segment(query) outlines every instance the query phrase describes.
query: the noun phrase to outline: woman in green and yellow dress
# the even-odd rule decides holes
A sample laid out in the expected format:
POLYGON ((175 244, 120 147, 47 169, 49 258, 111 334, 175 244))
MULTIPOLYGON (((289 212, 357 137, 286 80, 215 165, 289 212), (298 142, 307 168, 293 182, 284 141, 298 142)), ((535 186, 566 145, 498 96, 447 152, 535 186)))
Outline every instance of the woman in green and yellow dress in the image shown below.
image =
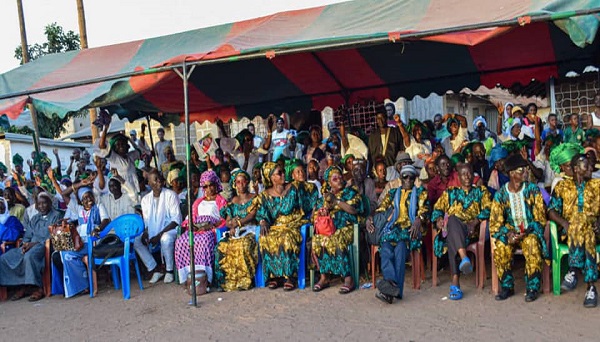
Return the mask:
POLYGON ((313 259, 316 259, 320 275, 318 283, 314 286, 313 291, 317 292, 329 286, 329 275, 338 275, 344 277, 344 285, 339 289, 339 294, 347 294, 355 288, 351 275, 351 262, 347 247, 353 242, 354 224, 359 224, 359 216, 364 214, 362 198, 357 188, 353 186, 347 188, 340 168, 333 166, 327 169, 324 174, 325 184, 322 190, 324 196, 318 199, 313 216, 313 222, 317 221, 319 216, 328 215, 332 218, 335 230, 332 235, 326 235, 315 232, 312 242, 313 259))
POLYGON ((215 274, 217 286, 226 291, 247 290, 251 288, 256 270, 258 255, 258 250, 254 234, 256 226, 255 217, 256 211, 252 209, 252 202, 256 195, 249 193, 250 175, 241 169, 237 169, 232 172, 231 183, 237 194, 226 207, 221 209, 221 217, 226 218, 226 225, 229 229, 229 233, 217 243, 215 254, 215 274))
POLYGON ((300 227, 308 222, 303 209, 303 204, 307 199, 301 196, 301 192, 291 184, 286 184, 284 169, 276 163, 268 162, 263 165, 262 174, 265 190, 256 197, 253 202, 253 208, 257 211, 256 218, 259 222, 261 229, 259 241, 264 276, 270 289, 277 289, 284 280, 284 290, 290 291, 297 286, 295 277, 298 272, 298 266, 301 238, 300 227))

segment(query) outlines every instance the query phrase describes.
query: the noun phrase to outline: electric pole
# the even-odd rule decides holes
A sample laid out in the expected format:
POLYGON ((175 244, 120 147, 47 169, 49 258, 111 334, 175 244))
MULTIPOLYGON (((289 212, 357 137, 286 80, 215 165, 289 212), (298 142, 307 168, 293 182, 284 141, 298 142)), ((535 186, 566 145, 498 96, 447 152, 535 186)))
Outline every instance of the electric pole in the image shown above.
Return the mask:
MULTIPOLYGON (((87 49, 88 47, 87 34, 85 14, 83 0, 76 0, 77 5, 78 19, 79 26, 80 44, 82 49, 87 49)), ((94 122, 97 118, 97 113, 96 108, 91 108, 88 110, 90 118, 90 125, 92 137, 92 142, 95 143, 98 138, 98 132, 97 128, 94 124, 94 122)))

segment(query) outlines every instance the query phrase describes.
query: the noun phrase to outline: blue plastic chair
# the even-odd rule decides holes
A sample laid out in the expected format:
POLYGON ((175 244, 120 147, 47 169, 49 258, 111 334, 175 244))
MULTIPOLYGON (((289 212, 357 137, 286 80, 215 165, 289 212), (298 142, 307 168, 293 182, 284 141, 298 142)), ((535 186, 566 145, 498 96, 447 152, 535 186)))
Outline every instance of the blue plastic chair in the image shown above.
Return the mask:
MULTIPOLYGON (((301 227, 301 238, 302 236, 301 245, 299 258, 298 279, 298 289, 305 289, 306 285, 306 246, 308 231, 309 233, 310 224, 306 224, 301 227)), ((255 279, 255 286, 258 288, 264 288, 265 284, 263 275, 262 262, 262 257, 259 251, 258 262, 256 270, 255 279)), ((226 227, 221 227, 223 228, 216 229, 216 233, 217 243, 229 229, 226 227)), ((256 227, 255 233, 257 248, 259 248, 260 227, 256 227)))
POLYGON ((99 237, 88 236, 88 268, 90 292, 90 297, 93 298, 94 288, 92 273, 93 266, 103 264, 111 266, 111 272, 114 286, 117 291, 119 288, 119 278, 116 267, 118 266, 120 270, 120 277, 122 284, 123 297, 127 301, 130 297, 130 273, 129 262, 133 260, 140 289, 143 290, 143 285, 138 262, 135 251, 132 247, 135 237, 141 235, 144 230, 144 223, 142 217, 136 214, 125 214, 112 221, 99 233, 99 237), (92 254, 94 242, 108 234, 112 230, 124 243, 124 254, 119 256, 106 259, 102 258, 93 258, 92 254))

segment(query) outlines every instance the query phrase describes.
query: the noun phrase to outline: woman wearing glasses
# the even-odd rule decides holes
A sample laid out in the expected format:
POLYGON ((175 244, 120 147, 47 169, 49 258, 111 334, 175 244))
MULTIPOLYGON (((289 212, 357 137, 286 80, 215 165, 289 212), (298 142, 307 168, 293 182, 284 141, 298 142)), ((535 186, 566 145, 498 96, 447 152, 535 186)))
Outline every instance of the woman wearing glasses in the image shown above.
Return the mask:
POLYGON ((220 215, 220 210, 227 205, 227 201, 219 194, 222 190, 221 181, 214 171, 209 170, 202 173, 200 179, 200 184, 204 191, 204 196, 198 199, 193 203, 191 225, 188 218, 182 223, 182 227, 187 230, 177 238, 175 245, 175 257, 180 283, 184 284, 190 271, 189 236, 187 229, 193 229, 194 235, 194 257, 196 270, 205 270, 208 282, 212 283, 212 266, 214 263, 214 254, 216 239, 214 228, 223 226, 225 222, 220 215))
POLYGON ((519 153, 508 156, 505 162, 505 169, 511 179, 497 191, 491 206, 490 223, 490 236, 495 239, 495 248, 494 259, 501 287, 499 294, 494 299, 503 301, 514 294, 514 278, 512 274, 512 268, 513 250, 522 249, 525 261, 526 302, 536 301, 540 289, 543 258, 548 258, 548 252, 544 236, 544 228, 546 224, 546 208, 539 187, 534 183, 525 181, 528 162, 519 153))
MULTIPOLYGON (((375 212, 386 212, 388 208, 393 207, 391 218, 387 219, 392 225, 386 225, 381 233, 380 246, 381 269, 384 279, 377 284, 378 292, 375 297, 392 305, 394 298, 402 299, 403 292, 406 256, 409 250, 417 250, 421 248, 423 234, 425 227, 424 223, 429 217, 429 203, 427 197, 427 192, 422 186, 418 187, 414 186, 417 175, 415 167, 411 165, 404 165, 400 172, 402 183, 400 187, 390 190, 375 212)), ((367 229, 372 233, 375 228, 371 219, 367 224, 367 229)))
POLYGON ((268 162, 262 166, 262 175, 265 188, 253 201, 253 209, 257 210, 256 218, 260 225, 261 230, 259 242, 262 259, 263 273, 269 289, 276 289, 283 283, 284 291, 290 291, 295 289, 297 285, 295 276, 297 275, 301 240, 300 227, 307 222, 303 208, 304 199, 297 187, 286 183, 284 169, 276 163, 268 162))
POLYGON ((313 216, 316 231, 312 241, 313 258, 316 259, 321 278, 312 290, 317 292, 329 287, 329 275, 340 276, 344 277, 344 285, 339 289, 339 294, 347 294, 355 288, 351 275, 350 258, 348 252, 348 247, 353 241, 353 225, 359 223, 359 214, 362 216, 364 210, 361 196, 357 188, 353 186, 346 187, 340 167, 332 166, 327 169, 324 174, 325 184, 323 188, 323 197, 318 199, 313 216), (333 231, 320 231, 318 223, 321 217, 331 217, 333 224, 333 231))

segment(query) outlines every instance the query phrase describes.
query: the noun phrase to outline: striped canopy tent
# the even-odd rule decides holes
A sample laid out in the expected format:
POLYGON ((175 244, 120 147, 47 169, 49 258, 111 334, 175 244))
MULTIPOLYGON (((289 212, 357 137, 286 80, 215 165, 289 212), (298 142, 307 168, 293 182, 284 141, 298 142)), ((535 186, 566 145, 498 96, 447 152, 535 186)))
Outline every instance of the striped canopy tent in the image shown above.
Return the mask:
POLYGON ((460 0, 357 0, 332 5, 280 13, 255 19, 109 46, 46 56, 0 75, 0 111, 14 120, 29 101, 41 114, 62 116, 85 108, 115 105, 124 110, 121 115, 148 113, 163 121, 183 121, 184 97, 181 77, 177 73, 183 63, 196 66, 189 78, 189 113, 192 121, 250 117, 285 111, 291 113, 374 100, 421 95, 485 86, 527 84, 533 79, 540 81, 562 77, 570 70, 582 71, 586 66, 597 64, 599 42, 596 38, 600 0, 460 0))

